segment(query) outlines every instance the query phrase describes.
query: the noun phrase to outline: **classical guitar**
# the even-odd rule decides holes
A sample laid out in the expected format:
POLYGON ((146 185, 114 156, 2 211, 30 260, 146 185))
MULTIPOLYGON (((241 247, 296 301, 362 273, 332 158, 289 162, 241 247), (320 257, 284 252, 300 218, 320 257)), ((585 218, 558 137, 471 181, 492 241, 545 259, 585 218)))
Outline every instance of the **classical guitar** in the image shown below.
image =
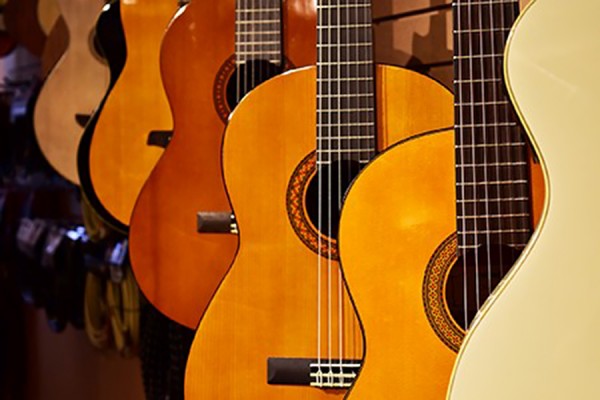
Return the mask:
MULTIPOLYGON (((172 319, 191 328, 195 328, 216 288, 231 264, 238 244, 238 236, 230 234, 231 213, 223 182, 221 164, 221 148, 224 126, 230 112, 244 95, 255 86, 292 65, 307 65, 315 62, 315 8, 310 0, 268 0, 264 1, 222 0, 217 3, 192 1, 173 23, 164 39, 162 59, 164 81, 176 122, 172 141, 145 185, 136 204, 131 222, 130 239, 132 265, 142 291, 159 310, 172 319), (196 214, 201 211, 216 211, 225 215, 223 226, 198 233, 196 214), (185 74, 181 73, 181 65, 185 65, 185 74), (216 233, 219 228, 226 233, 216 233)), ((140 137, 141 145, 145 145, 146 137, 140 137)))
POLYGON ((67 50, 47 78, 41 90, 35 106, 34 115, 34 126, 38 143, 44 155, 54 169, 64 177, 75 184, 79 182, 77 170, 77 148, 85 125, 80 118, 89 116, 98 105, 108 85, 109 75, 108 67, 94 47, 93 39, 96 22, 104 4, 104 0, 58 0, 59 7, 69 31, 69 44, 67 50))
POLYGON ((37 7, 37 18, 41 29, 47 37, 49 36, 56 23, 60 16, 60 10, 58 6, 57 0, 38 0, 37 7))
POLYGON ((126 39, 127 57, 123 70, 105 102, 91 139, 87 169, 91 184, 87 193, 88 199, 95 198, 92 205, 102 205, 102 208, 95 208, 111 223, 119 227, 129 225, 132 209, 143 185, 164 149, 156 146, 148 146, 147 141, 150 133, 156 131, 162 132, 172 130, 173 124, 169 105, 164 91, 159 63, 162 39, 169 22, 177 10, 177 0, 141 0, 134 2, 121 2, 121 20, 126 39))
POLYGON ((359 170, 373 157, 379 148, 415 133, 452 126, 452 113, 447 111, 452 100, 450 93, 436 82, 415 72, 387 66, 373 67, 370 0, 318 0, 317 67, 293 71, 265 82, 247 95, 232 114, 224 137, 223 156, 224 176, 240 233, 240 245, 234 263, 218 289, 199 325, 187 365, 185 394, 187 398, 252 399, 322 399, 343 398, 359 368, 364 351, 362 331, 339 269, 336 241, 339 210, 346 187, 359 170))
POLYGON ((105 102, 116 83, 125 65, 127 52, 124 33, 121 21, 120 6, 119 0, 112 0, 105 6, 96 26, 96 36, 98 45, 107 61, 110 72, 110 80, 108 88, 102 100, 87 122, 79 144, 77 155, 78 171, 83 200, 87 202, 94 214, 114 228, 124 233, 127 229, 126 226, 111 218, 110 214, 106 211, 95 195, 91 180, 89 168, 89 157, 90 147, 98 119, 102 112, 105 102))
POLYGON ((69 43, 69 31, 64 19, 59 16, 48 34, 40 60, 41 68, 40 75, 42 79, 46 78, 54 68, 67 50, 69 43))
POLYGON ((537 199, 544 186, 537 181, 531 186, 529 146, 508 100, 503 84, 502 63, 504 44, 510 28, 518 12, 518 1, 494 0, 485 4, 479 1, 455 0, 454 5, 455 59, 455 130, 427 132, 407 140, 384 153, 362 172, 349 191, 341 216, 339 244, 342 266, 365 331, 367 351, 362 370, 350 394, 349 399, 439 399, 444 397, 455 358, 467 328, 477 311, 526 245, 533 229, 532 187, 537 199), (388 382, 395 382, 392 391, 388 382))
POLYGON ((597 206, 600 194, 597 183, 598 159, 596 151, 599 139, 595 116, 600 108, 600 81, 596 73, 600 67, 600 28, 597 22, 600 3, 592 1, 535 0, 514 27, 506 52, 507 85, 518 112, 532 140, 541 155, 548 192, 540 227, 521 258, 482 309, 468 333, 457 360, 447 399, 473 400, 478 399, 598 399, 600 395, 597 379, 600 369, 600 350, 597 345, 600 329, 599 311, 600 301, 597 283, 600 278, 600 255, 597 250, 600 237, 596 227, 600 220, 597 206))

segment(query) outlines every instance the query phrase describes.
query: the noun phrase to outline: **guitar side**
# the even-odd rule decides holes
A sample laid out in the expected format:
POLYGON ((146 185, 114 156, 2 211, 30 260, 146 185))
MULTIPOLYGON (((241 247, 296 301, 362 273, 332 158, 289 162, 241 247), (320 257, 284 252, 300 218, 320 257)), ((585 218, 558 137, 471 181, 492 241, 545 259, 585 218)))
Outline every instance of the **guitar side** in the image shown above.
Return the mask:
MULTIPOLYGON (((310 174, 309 156, 315 147, 316 107, 316 69, 310 68, 290 72, 262 84, 247 96, 233 113, 225 135, 223 152, 224 172, 228 190, 240 229, 240 246, 234 263, 215 295, 200 323, 190 355, 186 372, 186 398, 273 399, 344 398, 345 390, 323 390, 306 386, 267 385, 267 358, 272 357, 317 357, 317 265, 319 257, 296 233, 290 222, 296 214, 289 214, 290 191, 306 189, 289 183, 292 178, 310 174)), ((435 82, 416 73, 396 68, 379 66, 377 70, 379 143, 382 147, 423 130, 440 128, 452 124, 452 116, 437 113, 440 103, 452 101, 449 93, 435 82), (418 119, 412 116, 428 114, 430 118, 418 119)), ((362 334, 346 292, 343 319, 344 323, 343 356, 361 360, 363 352, 362 334)), ((338 266, 333 262, 333 281, 337 282, 338 266)))
POLYGON ((100 103, 87 123, 80 141, 77 154, 78 170, 82 196, 101 220, 113 228, 123 233, 127 232, 127 226, 112 217, 97 197, 92 184, 89 167, 89 161, 90 147, 97 123, 105 104, 123 69, 126 61, 127 52, 124 34, 121 21, 119 0, 112 0, 104 9, 96 28, 97 40, 107 61, 110 72, 110 81, 108 89, 100 103))
POLYGON ((91 2, 83 0, 69 1, 62 0, 58 2, 69 31, 69 43, 66 51, 47 78, 36 102, 34 113, 34 124, 37 140, 44 155, 56 171, 75 184, 79 183, 77 168, 77 149, 84 127, 77 120, 77 115, 90 115, 98 105, 108 86, 109 72, 106 65, 93 47, 92 39, 97 19, 104 4, 102 0, 91 2))
POLYGON ((597 76, 600 59, 599 27, 595 19, 600 11, 600 3, 587 1, 535 0, 523 14, 515 26, 507 48, 505 68, 510 93, 542 161, 549 194, 546 201, 541 226, 518 262, 482 309, 467 336, 456 363, 447 399, 473 400, 478 399, 598 399, 600 395, 597 378, 600 373, 600 349, 596 344, 600 334, 600 301, 597 283, 600 278, 600 255, 597 250, 600 237, 596 228, 600 220, 600 191, 596 183, 598 135, 597 125, 594 117, 600 107, 600 81, 597 76))

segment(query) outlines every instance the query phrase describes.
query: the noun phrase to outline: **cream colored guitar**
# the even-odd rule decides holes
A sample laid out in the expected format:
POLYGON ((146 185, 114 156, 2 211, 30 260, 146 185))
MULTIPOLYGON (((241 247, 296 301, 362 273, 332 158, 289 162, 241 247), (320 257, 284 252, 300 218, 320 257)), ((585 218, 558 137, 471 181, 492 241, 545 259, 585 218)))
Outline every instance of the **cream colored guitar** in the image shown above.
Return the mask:
POLYGON ((505 69, 512 98, 542 159, 548 192, 541 226, 517 263, 484 306, 472 325, 459 354, 448 393, 448 400, 600 399, 600 251, 600 208, 599 159, 600 129, 596 120, 600 107, 600 25, 597 20, 600 13, 600 2, 596 0, 536 0, 515 25, 506 53, 505 69))
POLYGON ((77 169, 77 149, 87 118, 98 105, 108 86, 109 78, 109 68, 94 50, 93 41, 96 21, 105 3, 105 0, 58 0, 58 4, 69 31, 69 45, 63 56, 48 77, 39 95, 34 112, 34 125, 37 139, 43 153, 54 169, 70 181, 77 184, 79 181, 77 169))

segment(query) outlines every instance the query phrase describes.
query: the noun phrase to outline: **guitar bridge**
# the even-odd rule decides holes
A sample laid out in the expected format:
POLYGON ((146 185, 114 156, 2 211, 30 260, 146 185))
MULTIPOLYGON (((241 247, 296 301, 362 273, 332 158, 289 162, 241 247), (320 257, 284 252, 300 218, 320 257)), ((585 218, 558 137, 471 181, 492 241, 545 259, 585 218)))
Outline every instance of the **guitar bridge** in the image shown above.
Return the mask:
POLYGON ((235 217, 231 212, 197 212, 197 232, 202 233, 212 233, 239 234, 235 217))
POLYGON ((324 389, 346 389, 350 387, 356 378, 361 367, 361 361, 359 360, 324 360, 319 361, 314 359, 294 358, 269 358, 268 363, 267 382, 272 385, 285 385, 308 386, 324 389))

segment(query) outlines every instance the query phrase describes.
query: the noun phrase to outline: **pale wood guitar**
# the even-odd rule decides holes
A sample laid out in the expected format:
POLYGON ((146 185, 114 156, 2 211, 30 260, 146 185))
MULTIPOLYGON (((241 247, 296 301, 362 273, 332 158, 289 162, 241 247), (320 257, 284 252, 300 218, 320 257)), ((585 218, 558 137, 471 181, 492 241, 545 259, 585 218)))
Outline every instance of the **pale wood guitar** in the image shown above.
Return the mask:
POLYGON ((104 0, 58 0, 61 13, 69 32, 69 42, 67 50, 47 78, 41 90, 35 106, 34 115, 34 126, 38 143, 44 155, 54 169, 68 180, 76 184, 79 182, 77 167, 77 150, 84 127, 85 118, 91 114, 98 105, 108 86, 109 78, 109 68, 95 49, 93 41, 96 22, 104 4, 104 0))
POLYGON ((600 292, 597 285, 600 280, 600 233, 597 227, 600 222, 600 187, 596 176, 600 166, 597 152, 600 136, 596 117, 600 108, 600 27, 597 18, 600 13, 600 1, 536 0, 524 13, 515 26, 506 53, 506 79, 512 98, 530 137, 541 156, 548 192, 540 227, 518 262, 484 306, 468 333, 456 363, 447 399, 458 400, 600 399, 598 380, 600 374, 600 292))
POLYGON ((496 0, 482 2, 478 0, 455 0, 454 5, 455 81, 454 130, 425 132, 383 153, 360 174, 349 191, 341 215, 339 245, 342 267, 365 332, 366 352, 363 367, 348 399, 441 399, 445 395, 456 355, 470 321, 497 283, 510 268, 530 237, 534 224, 535 201, 543 191, 538 171, 532 173, 528 144, 506 95, 502 81, 502 52, 508 32, 519 11, 518 1, 496 0))

